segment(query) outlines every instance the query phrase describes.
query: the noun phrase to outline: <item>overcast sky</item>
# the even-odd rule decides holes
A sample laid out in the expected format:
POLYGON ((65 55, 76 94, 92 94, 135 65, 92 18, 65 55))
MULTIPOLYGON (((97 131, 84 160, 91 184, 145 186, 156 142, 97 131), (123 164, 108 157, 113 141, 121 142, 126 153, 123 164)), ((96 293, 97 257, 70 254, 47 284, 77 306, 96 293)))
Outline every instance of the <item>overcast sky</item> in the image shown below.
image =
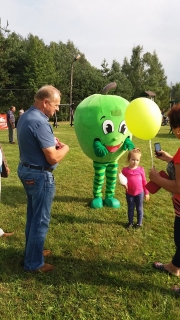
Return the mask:
POLYGON ((161 62, 168 80, 168 85, 174 84, 180 81, 180 67, 179 63, 180 59, 180 0, 92 0, 7 0, 0 0, 0 10, 1 26, 5 27, 7 19, 9 23, 9 29, 25 37, 30 33, 37 36, 47 44, 53 41, 66 43, 69 39, 83 53, 90 64, 101 69, 101 63, 105 57, 110 67, 114 58, 122 65, 125 56, 130 60, 133 47, 138 45, 143 46, 144 53, 156 51, 160 62, 161 62))

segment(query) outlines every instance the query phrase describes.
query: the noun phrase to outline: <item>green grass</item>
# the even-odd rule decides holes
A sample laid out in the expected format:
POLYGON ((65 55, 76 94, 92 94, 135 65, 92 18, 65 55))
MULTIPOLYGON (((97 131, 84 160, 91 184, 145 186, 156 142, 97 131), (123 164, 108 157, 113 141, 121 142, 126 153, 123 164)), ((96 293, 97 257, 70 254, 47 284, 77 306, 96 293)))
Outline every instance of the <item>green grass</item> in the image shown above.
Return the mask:
MULTIPOLYGON (((173 229, 174 216, 170 194, 161 189, 157 194, 150 196, 150 201, 144 204, 144 212, 143 229, 128 231, 124 228, 127 221, 127 207, 123 188, 117 181, 116 196, 121 201, 121 209, 115 209, 105 208, 93 210, 88 207, 92 197, 93 167, 91 160, 84 155, 78 144, 74 131, 74 127, 70 127, 69 123, 60 123, 59 127, 54 130, 57 137, 71 147, 67 156, 59 165, 55 172, 56 188, 56 195, 53 203, 50 227, 46 240, 45 247, 53 250, 53 255, 45 260, 55 265, 56 269, 53 273, 45 274, 31 274, 23 271, 24 232, 26 217, 26 196, 16 173, 18 162, 18 145, 9 145, 6 131, 0 131, 1 141, 11 172, 8 179, 2 179, 2 195, 0 205, 0 227, 7 231, 15 231, 14 237, 0 239, 0 318, 13 320, 28 319, 107 320, 134 320, 149 319, 165 320, 179 319, 180 315, 179 305, 180 301, 180 296, 172 291, 171 287, 175 284, 180 284, 180 279, 157 271, 152 268, 153 261, 169 262, 174 254, 173 229)), ((163 149, 173 154, 179 146, 179 141, 172 135, 168 134, 170 128, 166 126, 161 128, 160 132, 152 142, 160 142, 163 149)), ((152 164, 150 153, 149 142, 133 138, 134 144, 142 150, 141 164, 145 169, 147 177, 152 164)), ((154 165, 159 169, 166 169, 166 164, 154 158, 154 165)), ((127 152, 119 161, 119 172, 126 163, 127 152)))

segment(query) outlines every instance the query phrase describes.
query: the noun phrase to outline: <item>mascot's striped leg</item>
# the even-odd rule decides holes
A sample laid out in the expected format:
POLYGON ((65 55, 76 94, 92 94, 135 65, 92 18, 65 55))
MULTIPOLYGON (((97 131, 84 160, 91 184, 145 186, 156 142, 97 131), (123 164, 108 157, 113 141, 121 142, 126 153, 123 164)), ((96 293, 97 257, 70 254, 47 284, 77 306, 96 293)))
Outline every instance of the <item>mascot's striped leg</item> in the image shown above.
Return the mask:
POLYGON ((107 164, 97 163, 99 162, 94 162, 93 165, 95 173, 94 174, 93 192, 94 198, 91 203, 91 208, 102 208, 103 206, 102 193, 102 189, 104 182, 105 175, 106 169, 107 164))
POLYGON ((106 191, 104 203, 106 206, 114 208, 120 208, 120 202, 116 199, 114 197, 116 185, 118 167, 118 163, 115 161, 116 162, 106 163, 100 163, 94 162, 94 167, 95 173, 94 177, 93 192, 94 198, 91 203, 91 208, 102 208, 103 206, 102 193, 102 189, 104 182, 105 174, 106 176, 106 191))
POLYGON ((116 186, 117 174, 118 168, 118 164, 115 160, 115 162, 108 163, 106 170, 106 188, 104 204, 109 207, 118 208, 120 208, 120 202, 116 199, 114 197, 116 186))

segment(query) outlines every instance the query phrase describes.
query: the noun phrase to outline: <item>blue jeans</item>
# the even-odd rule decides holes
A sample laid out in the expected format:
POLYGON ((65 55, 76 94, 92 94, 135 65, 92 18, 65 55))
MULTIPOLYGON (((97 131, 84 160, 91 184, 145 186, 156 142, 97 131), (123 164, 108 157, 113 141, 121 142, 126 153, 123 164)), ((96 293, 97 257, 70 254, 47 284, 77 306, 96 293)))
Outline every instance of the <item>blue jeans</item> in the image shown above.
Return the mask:
POLYGON ((49 227, 50 217, 50 212, 55 192, 55 187, 54 178, 51 172, 38 170, 29 168, 19 164, 18 169, 18 175, 23 185, 26 192, 27 198, 27 217, 25 233, 26 239, 25 251, 24 264, 24 270, 30 271, 38 269, 44 265, 44 259, 43 254, 44 244, 47 232, 49 227))
POLYGON ((134 214, 134 210, 136 206, 137 216, 137 224, 141 225, 142 224, 143 214, 143 204, 144 192, 141 193, 135 196, 130 195, 126 193, 126 197, 128 208, 128 220, 130 224, 133 224, 134 214))

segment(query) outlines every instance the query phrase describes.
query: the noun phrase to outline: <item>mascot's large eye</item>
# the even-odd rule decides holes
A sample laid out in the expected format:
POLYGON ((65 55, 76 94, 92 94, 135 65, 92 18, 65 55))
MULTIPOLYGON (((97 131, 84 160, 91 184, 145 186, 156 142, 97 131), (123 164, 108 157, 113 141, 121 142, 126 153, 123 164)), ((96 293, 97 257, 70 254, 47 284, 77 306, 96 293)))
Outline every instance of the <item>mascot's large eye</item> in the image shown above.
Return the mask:
POLYGON ((105 120, 103 124, 103 130, 105 134, 110 134, 108 133, 114 132, 114 125, 112 121, 110 120, 105 120))
POLYGON ((119 128, 119 132, 123 134, 125 134, 127 130, 127 127, 125 121, 122 121, 120 124, 119 128))

